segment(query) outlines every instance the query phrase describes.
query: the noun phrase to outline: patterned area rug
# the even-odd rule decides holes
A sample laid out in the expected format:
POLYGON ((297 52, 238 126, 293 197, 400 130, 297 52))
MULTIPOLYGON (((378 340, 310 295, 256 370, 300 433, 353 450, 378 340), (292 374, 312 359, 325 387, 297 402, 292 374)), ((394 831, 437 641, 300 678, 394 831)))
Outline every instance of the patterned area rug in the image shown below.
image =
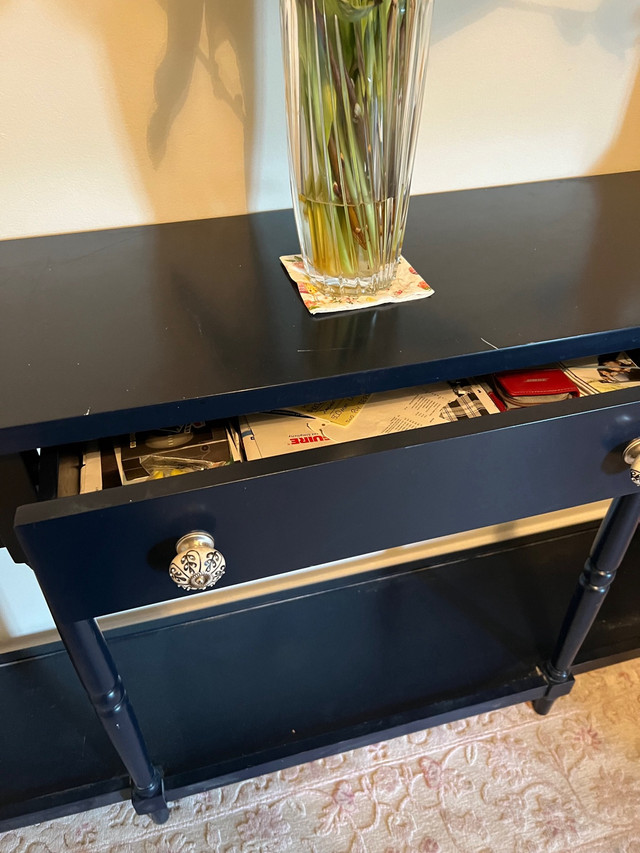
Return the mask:
POLYGON ((1 853, 157 853, 281 853, 546 853, 574 851, 593 853, 640 853, 640 659, 581 676, 571 695, 558 701, 549 717, 539 718, 528 705, 517 706, 354 751, 178 801, 168 825, 157 827, 122 804, 0 835, 1 853))

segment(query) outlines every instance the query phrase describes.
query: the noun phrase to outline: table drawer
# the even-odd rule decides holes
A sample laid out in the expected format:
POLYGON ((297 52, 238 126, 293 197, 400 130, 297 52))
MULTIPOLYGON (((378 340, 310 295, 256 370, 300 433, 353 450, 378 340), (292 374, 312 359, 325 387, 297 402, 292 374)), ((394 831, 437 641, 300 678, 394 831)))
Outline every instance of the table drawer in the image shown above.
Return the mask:
POLYGON ((218 586, 230 585, 343 558, 628 493, 635 489, 622 456, 625 445, 640 434, 640 395, 636 388, 597 396, 301 452, 219 469, 23 506, 16 514, 16 532, 58 619, 80 619, 192 594, 177 587, 167 573, 178 539, 193 529, 210 531, 228 567, 218 586))

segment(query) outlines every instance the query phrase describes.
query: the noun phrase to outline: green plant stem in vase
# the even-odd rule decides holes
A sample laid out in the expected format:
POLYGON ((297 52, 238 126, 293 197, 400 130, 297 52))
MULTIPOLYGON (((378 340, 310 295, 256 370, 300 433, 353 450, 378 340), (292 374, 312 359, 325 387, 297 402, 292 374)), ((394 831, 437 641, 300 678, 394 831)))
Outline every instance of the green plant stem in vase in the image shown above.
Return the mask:
POLYGON ((326 292, 370 293, 389 286, 394 277, 402 245, 407 216, 412 169, 423 94, 433 0, 280 0, 285 71, 291 184, 297 228, 306 271, 316 286, 326 292))

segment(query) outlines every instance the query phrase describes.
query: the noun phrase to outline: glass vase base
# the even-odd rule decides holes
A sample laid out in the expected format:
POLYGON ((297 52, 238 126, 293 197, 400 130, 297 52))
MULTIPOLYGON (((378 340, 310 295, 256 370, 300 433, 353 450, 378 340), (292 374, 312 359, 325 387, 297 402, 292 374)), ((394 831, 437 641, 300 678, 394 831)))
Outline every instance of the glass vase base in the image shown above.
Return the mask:
POLYGON ((305 259, 305 271, 311 283, 323 294, 345 297, 351 296, 355 297, 375 294, 382 290, 388 289, 392 284, 396 276, 398 265, 398 261, 386 265, 376 272, 369 275, 362 275, 353 277, 341 276, 332 276, 320 273, 305 259))

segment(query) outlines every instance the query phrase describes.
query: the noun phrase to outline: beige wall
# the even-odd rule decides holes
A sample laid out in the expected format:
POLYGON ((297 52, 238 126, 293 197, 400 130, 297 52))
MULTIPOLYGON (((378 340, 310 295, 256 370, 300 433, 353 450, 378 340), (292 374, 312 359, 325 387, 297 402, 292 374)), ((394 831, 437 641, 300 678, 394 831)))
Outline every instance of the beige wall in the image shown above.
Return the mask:
MULTIPOLYGON (((0 0, 0 238, 221 215, 289 206, 279 38, 278 0, 0 0)), ((415 172, 414 192, 426 192, 640 168, 640 80, 639 61, 640 0, 436 0, 430 69, 415 172)), ((5 552, 0 550, 0 645, 51 627, 50 617, 27 567, 11 565, 5 552)), ((518 524, 484 532, 489 539, 519 532, 518 524)), ((565 515, 545 523, 567 523, 565 515)))
MULTIPOLYGON (((284 127, 277 0, 0 0, 0 238, 227 214, 289 206, 284 127)), ((414 182, 417 193, 640 167, 640 85, 638 81, 638 37, 640 0, 436 0, 430 70, 414 182)))

